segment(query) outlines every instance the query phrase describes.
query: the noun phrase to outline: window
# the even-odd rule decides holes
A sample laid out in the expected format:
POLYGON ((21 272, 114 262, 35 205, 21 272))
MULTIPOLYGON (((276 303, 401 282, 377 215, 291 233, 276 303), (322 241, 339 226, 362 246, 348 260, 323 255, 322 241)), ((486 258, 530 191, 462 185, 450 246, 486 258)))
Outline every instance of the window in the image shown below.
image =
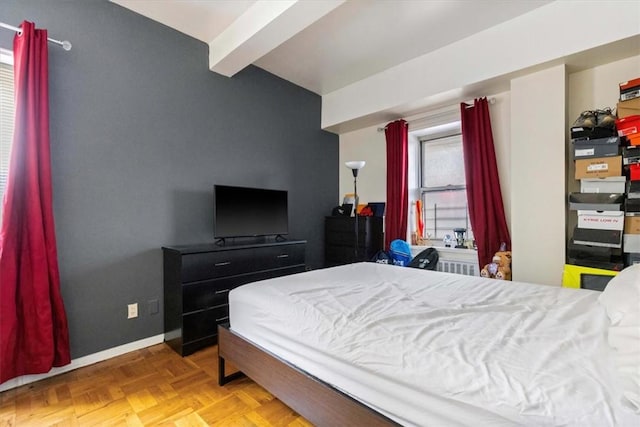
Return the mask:
POLYGON ((425 136, 420 138, 420 145, 421 159, 420 163, 421 177, 420 189, 423 208, 423 216, 425 227, 425 234, 432 239, 442 240, 448 235, 455 239, 453 228, 463 228, 467 230, 465 237, 469 240, 473 238, 468 214, 462 139, 458 122, 458 126, 453 126, 454 130, 444 135, 435 136, 425 136))
POLYGON ((10 152, 13 134, 13 126, 15 109, 13 67, 12 55, 10 51, 0 50, 0 225, 2 222, 2 200, 4 200, 4 196, 8 175, 10 152))

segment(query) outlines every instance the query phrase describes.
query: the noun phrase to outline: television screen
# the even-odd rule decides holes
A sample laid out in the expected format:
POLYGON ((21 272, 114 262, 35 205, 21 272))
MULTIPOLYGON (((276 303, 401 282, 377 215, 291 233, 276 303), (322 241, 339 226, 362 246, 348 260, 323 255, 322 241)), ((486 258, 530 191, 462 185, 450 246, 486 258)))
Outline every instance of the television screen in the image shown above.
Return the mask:
POLYGON ((218 185, 214 185, 214 237, 219 238, 283 235, 288 234, 288 191, 218 185))

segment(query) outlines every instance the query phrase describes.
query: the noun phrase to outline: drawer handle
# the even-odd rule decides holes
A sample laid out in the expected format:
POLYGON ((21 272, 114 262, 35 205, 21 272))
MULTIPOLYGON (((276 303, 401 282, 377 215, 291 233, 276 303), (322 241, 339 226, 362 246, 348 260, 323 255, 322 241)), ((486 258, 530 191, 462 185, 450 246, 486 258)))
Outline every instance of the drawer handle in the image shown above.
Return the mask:
POLYGON ((217 267, 226 266, 231 264, 231 262, 221 262, 213 264, 217 267))
POLYGON ((216 289, 215 294, 220 294, 227 293, 231 290, 229 289, 226 289, 222 290, 217 290, 216 289))
POLYGON ((277 258, 287 258, 290 256, 287 254, 280 254, 282 255, 278 255, 277 258))
POLYGON ((227 320, 229 320, 229 316, 226 316, 218 319, 216 319, 216 322, 221 322, 227 320))

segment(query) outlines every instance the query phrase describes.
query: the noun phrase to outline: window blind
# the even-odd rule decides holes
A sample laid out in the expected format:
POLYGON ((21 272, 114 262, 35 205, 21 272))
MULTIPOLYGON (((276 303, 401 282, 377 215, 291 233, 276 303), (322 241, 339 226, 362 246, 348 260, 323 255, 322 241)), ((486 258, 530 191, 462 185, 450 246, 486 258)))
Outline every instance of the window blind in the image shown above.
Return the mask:
POLYGON ((0 225, 2 220, 2 201, 4 197, 8 175, 10 152, 13 136, 15 105, 13 67, 12 65, 0 62, 0 225))

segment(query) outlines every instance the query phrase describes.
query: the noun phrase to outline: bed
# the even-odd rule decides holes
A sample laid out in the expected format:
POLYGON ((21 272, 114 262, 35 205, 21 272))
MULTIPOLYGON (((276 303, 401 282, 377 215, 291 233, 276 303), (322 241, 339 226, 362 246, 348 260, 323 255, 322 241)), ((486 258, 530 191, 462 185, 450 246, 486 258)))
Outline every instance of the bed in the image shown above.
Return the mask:
POLYGON ((220 330, 219 353, 223 372, 225 360, 232 363, 316 425, 395 425, 418 426, 488 425, 495 426, 521 425, 640 426, 635 380, 640 366, 633 327, 618 335, 610 333, 612 325, 620 323, 625 311, 637 310, 636 288, 610 295, 616 309, 625 304, 626 308, 617 312, 603 303, 604 293, 516 282, 509 282, 372 263, 359 263, 319 270, 243 285, 229 293, 230 328, 220 330), (622 358, 616 351, 615 335, 619 346, 633 346, 622 358), (631 376, 620 375, 631 367, 631 376))

